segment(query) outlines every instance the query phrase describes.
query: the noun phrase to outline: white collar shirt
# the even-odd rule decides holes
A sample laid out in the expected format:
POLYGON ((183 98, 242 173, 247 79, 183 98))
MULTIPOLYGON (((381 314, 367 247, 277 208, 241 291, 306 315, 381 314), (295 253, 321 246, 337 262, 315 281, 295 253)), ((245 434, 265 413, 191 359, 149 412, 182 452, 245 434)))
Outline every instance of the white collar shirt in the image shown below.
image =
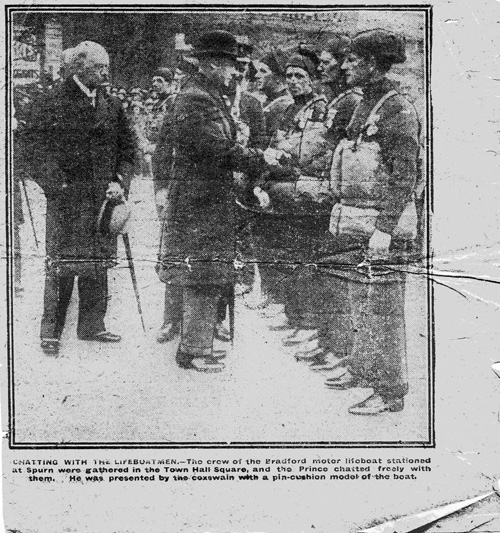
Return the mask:
POLYGON ((94 108, 96 105, 96 98, 97 90, 95 89, 91 91, 89 88, 80 81, 77 75, 73 75, 73 79, 75 82, 86 96, 87 96, 91 99, 91 103, 94 108))

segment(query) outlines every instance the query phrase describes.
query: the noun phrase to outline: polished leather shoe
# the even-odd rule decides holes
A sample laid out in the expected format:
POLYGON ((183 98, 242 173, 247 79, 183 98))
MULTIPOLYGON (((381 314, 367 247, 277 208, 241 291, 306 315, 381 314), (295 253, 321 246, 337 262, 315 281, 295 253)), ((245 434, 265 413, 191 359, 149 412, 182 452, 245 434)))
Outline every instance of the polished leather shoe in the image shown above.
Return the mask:
POLYGON ((117 343, 121 341, 121 336, 112 333, 107 331, 103 331, 92 335, 83 337, 80 335, 79 340, 94 341, 106 343, 117 343))
POLYGON ((335 390, 345 390, 359 386, 359 380, 346 371, 346 372, 338 377, 329 378, 325 381, 325 385, 328 389, 335 390))
POLYGON ((296 352, 294 356, 297 361, 311 362, 315 362, 322 359, 325 354, 323 348, 317 346, 317 343, 312 343, 311 347, 307 347, 306 349, 296 352))
POLYGON ((327 353, 320 358, 320 362, 315 362, 308 367, 315 372, 326 372, 330 373, 338 369, 346 366, 347 362, 347 357, 337 357, 331 353, 327 353))
POLYGON ((60 345, 60 341, 56 339, 42 339, 41 343, 41 347, 43 351, 46 355, 54 356, 58 356, 59 352, 60 345))
POLYGON ((178 349, 176 353, 176 357, 175 358, 177 365, 181 368, 186 369, 190 369, 191 367, 191 363, 194 358, 195 357, 191 355, 184 352, 179 349, 178 349))
POLYGON ((285 346, 295 346, 302 343, 306 343, 318 339, 318 334, 317 330, 311 330, 301 329, 297 328, 289 335, 282 340, 282 344, 285 346))
POLYGON ((382 398, 380 395, 375 393, 363 401, 354 405, 348 409, 348 413, 359 415, 376 415, 386 411, 391 412, 401 412, 404 408, 404 398, 386 399, 382 398))
POLYGON ((225 367, 224 363, 220 362, 219 359, 212 356, 202 357, 195 357, 178 350, 176 356, 176 361, 179 367, 183 369, 190 369, 205 373, 217 373, 222 371, 225 367))
POLYGON ((270 331, 290 331, 291 334, 295 330, 286 317, 281 317, 281 318, 271 325, 269 328, 270 331))
POLYGON ((230 342, 231 340, 231 336, 229 331, 222 323, 218 323, 215 325, 214 332, 214 337, 218 340, 222 341, 223 342, 230 342))
POLYGON ((158 343, 165 343, 170 341, 174 339, 176 335, 180 333, 180 324, 176 323, 167 323, 162 326, 157 335, 156 339, 158 343))
POLYGON ((193 369, 199 372, 208 373, 217 373, 223 371, 225 368, 225 364, 219 360, 221 359, 213 356, 201 358, 196 358, 192 360, 193 369))
POLYGON ((217 360, 223 359, 227 357, 227 351, 225 350, 216 350, 214 349, 211 356, 210 357, 217 360))

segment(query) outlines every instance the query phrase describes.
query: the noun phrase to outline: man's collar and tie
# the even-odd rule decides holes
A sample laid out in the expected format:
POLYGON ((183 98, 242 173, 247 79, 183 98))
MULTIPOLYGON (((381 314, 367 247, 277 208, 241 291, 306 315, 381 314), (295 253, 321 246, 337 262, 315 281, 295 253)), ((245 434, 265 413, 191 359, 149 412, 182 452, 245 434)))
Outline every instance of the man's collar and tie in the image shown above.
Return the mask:
POLYGON ((91 103, 94 108, 96 107, 96 103, 97 89, 90 90, 87 86, 83 84, 76 74, 74 76, 73 74, 73 79, 78 86, 86 96, 87 96, 91 99, 91 103))

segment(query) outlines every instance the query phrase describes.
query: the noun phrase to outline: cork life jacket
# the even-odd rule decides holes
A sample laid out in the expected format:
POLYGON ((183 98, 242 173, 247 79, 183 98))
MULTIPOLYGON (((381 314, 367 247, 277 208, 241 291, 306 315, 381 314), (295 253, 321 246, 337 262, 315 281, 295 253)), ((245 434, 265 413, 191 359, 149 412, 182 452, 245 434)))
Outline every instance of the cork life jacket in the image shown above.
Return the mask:
MULTIPOLYGON (((375 230, 377 219, 390 186, 390 173, 383 160, 381 146, 375 137, 378 131, 379 112, 387 101, 399 95, 398 91, 390 90, 383 95, 374 106, 356 138, 352 139, 341 139, 334 152, 330 174, 330 193, 341 201, 332 208, 329 231, 334 235, 348 235, 365 238, 369 238, 375 230)), ((411 240, 416 234, 416 210, 413 196, 407 204, 392 235, 411 240)), ((354 119, 353 115, 350 126, 354 119)))

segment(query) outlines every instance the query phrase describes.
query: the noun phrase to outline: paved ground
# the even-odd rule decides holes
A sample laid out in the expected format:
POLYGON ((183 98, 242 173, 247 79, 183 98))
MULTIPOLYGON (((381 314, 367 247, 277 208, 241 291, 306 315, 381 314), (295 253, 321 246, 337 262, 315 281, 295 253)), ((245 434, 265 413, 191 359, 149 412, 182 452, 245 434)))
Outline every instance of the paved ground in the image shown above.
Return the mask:
MULTIPOLYGON (((141 330, 128 273, 123 264, 111 272, 110 329, 124 334, 123 344, 109 348, 75 340, 76 301, 72 303, 61 359, 46 358, 37 346, 43 284, 43 257, 36 252, 28 223, 23 226, 25 293, 16 300, 15 327, 16 437, 19 442, 156 442, 315 441, 348 441, 425 439, 426 339, 423 277, 412 276, 408 286, 408 341, 411 390, 405 411, 369 419, 349 416, 345 408, 366 394, 360 389, 350 392, 326 391, 321 378, 294 361, 280 346, 280 334, 268 331, 269 320, 237 302, 237 340, 225 374, 208 376, 179 370, 172 361, 177 344, 157 345, 154 336, 161 317, 162 287, 153 271, 157 226, 151 201, 151 182, 135 183, 136 217, 145 222, 133 225, 132 243, 138 262, 138 274, 145 311, 147 335, 141 330)), ((367 525, 482 494, 490 489, 494 476, 500 473, 498 378, 491 370, 491 364, 498 361, 500 286, 482 280, 435 277, 442 285, 435 285, 436 339, 436 450, 313 450, 314 456, 399 457, 432 457, 433 471, 416 482, 334 483, 238 484, 216 485, 206 484, 146 485, 139 492, 126 485, 86 485, 66 484, 58 490, 17 480, 5 487, 6 523, 24 533, 53 532, 55 521, 63 532, 77 532, 91 528, 102 533, 132 533, 169 530, 189 533, 206 531, 226 533, 238 530, 280 533, 358 531, 367 525), (37 507, 37 528, 33 529, 33 508, 37 507)), ((499 500, 492 497, 485 502, 428 528, 427 533, 498 532, 499 500)), ((473 272, 498 280, 499 250, 495 247, 467 250, 440 257, 436 265, 442 271, 467 274, 473 272)), ((210 451, 211 456, 230 457, 245 453, 279 457, 304 455, 304 450, 233 450, 210 451)), ((85 457, 164 456, 164 450, 85 451, 85 457)), ((37 188, 30 186, 39 235, 43 237, 43 200, 37 188)), ((167 452, 180 457, 197 454, 190 449, 167 452)), ((54 451, 36 451, 36 457, 53 457, 54 451)), ((33 451, 26 450, 22 457, 33 457, 33 451)), ((65 456, 78 458, 78 450, 65 456)))
MULTIPOLYGON (((122 343, 112 346, 75 340, 77 293, 71 305, 60 359, 46 357, 39 348, 38 332, 43 295, 43 257, 34 247, 30 225, 25 224, 22 230, 25 292, 15 301, 15 385, 16 441, 21 442, 260 442, 346 441, 353 442, 382 441, 425 441, 427 437, 427 341, 424 279, 416 276, 409 282, 407 307, 410 390, 405 411, 373 418, 355 417, 347 413, 347 407, 369 395, 370 391, 360 389, 344 392, 329 391, 323 386, 324 376, 312 373, 282 348, 279 333, 269 331, 270 321, 238 300, 236 312, 236 340, 224 374, 206 375, 179 369, 174 362, 177 340, 163 346, 155 343, 155 332, 161 321, 163 288, 154 271, 158 229, 152 198, 152 182, 146 179, 136 179, 130 193, 135 209, 131 236, 147 329, 146 335, 141 329, 128 269, 123 261, 110 272, 110 302, 107 325, 110 330, 124 335, 122 343)), ((43 243, 43 198, 34 184, 29 187, 39 238, 43 243)))

